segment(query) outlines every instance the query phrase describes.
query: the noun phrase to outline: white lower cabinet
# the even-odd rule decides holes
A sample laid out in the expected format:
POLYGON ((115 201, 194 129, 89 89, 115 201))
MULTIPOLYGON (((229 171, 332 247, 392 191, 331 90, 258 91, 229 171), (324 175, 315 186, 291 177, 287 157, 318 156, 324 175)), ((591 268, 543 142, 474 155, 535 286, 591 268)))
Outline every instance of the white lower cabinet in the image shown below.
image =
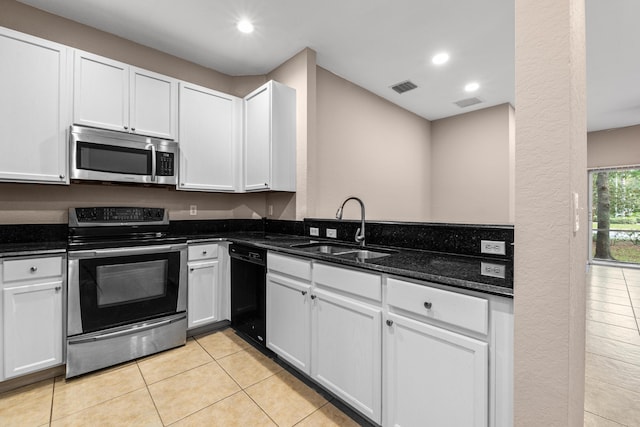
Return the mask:
POLYGON ((311 286, 310 282, 291 277, 287 277, 270 271, 267 275, 266 289, 267 307, 267 347, 276 353, 283 359, 305 374, 310 374, 310 342, 309 338, 310 324, 310 292, 311 286))
POLYGON ((435 426, 505 427, 512 425, 513 362, 513 305, 511 299, 422 282, 411 282, 383 275, 270 252, 268 256, 267 293, 267 346, 283 359, 375 423, 388 427, 435 426))
POLYGON ((66 268, 64 255, 44 257, 14 258, 4 260, 0 265, 2 272, 2 330, 2 356, 3 374, 1 379, 7 379, 55 366, 63 363, 63 300, 66 268))
POLYGON ((472 338, 437 327, 401 316, 389 314, 387 318, 386 335, 386 351, 385 376, 386 381, 385 406, 387 426, 487 426, 488 417, 488 344, 472 338))
POLYGON ((312 342, 312 378, 376 423, 381 422, 381 393, 382 367, 381 334, 382 309, 349 297, 325 291, 316 288, 313 292, 311 332, 312 342))
POLYGON ((192 329, 225 319, 225 294, 222 280, 224 279, 223 271, 220 267, 222 262, 221 256, 222 252, 220 244, 190 244, 188 248, 188 290, 187 325, 188 329, 192 329))

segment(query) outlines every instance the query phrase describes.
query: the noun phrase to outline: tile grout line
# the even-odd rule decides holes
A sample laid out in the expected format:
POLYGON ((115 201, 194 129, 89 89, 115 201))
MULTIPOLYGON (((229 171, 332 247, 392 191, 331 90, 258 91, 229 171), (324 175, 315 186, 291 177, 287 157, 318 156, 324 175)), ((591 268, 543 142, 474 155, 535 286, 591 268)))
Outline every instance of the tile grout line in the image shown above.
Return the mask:
POLYGON ((626 289, 630 299, 632 312, 634 313, 635 323, 636 321, 636 327, 638 331, 639 335, 640 333, 640 325, 638 321, 638 316, 640 313, 636 314, 636 311, 634 307, 633 300, 631 297, 631 291, 630 293, 628 282, 623 268, 622 272, 625 282, 626 289))
MULTIPOLYGON (((196 413, 201 411, 226 399, 239 393, 244 393, 277 427, 278 425, 264 409, 255 401, 227 370, 219 363, 217 359, 206 350, 199 342, 195 336, 193 341, 196 341, 201 348, 205 351, 222 370, 226 374, 236 383, 240 390, 203 408, 182 418, 183 419, 196 413)), ((245 348, 241 348, 241 349, 237 351, 224 356, 220 357, 220 359, 234 355, 246 350, 245 348)), ((257 382, 246 387, 247 388, 266 380, 266 379, 271 378, 274 374, 257 382)), ((179 420, 175 421, 178 422, 179 420)))
POLYGON ((52 380, 52 385, 51 404, 49 413, 49 417, 48 426, 52 426, 51 425, 53 421, 53 409, 54 405, 55 389, 56 377, 54 376, 52 380))
POLYGON ((596 413, 589 411, 585 410, 586 413, 589 413, 600 418, 602 418, 606 420, 614 423, 622 427, 629 427, 628 425, 624 424, 622 424, 614 420, 612 420, 606 417, 596 413))

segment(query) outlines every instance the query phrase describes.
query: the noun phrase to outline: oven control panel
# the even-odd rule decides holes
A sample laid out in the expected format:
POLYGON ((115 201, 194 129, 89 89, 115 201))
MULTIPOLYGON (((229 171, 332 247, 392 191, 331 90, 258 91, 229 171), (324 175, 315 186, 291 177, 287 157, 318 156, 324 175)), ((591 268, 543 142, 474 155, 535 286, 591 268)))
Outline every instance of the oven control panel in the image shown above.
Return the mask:
POLYGON ((78 224, 85 223, 112 223, 135 222, 141 222, 143 223, 165 221, 165 208, 159 208, 123 207, 89 207, 87 208, 72 208, 70 211, 70 221, 74 216, 78 224))

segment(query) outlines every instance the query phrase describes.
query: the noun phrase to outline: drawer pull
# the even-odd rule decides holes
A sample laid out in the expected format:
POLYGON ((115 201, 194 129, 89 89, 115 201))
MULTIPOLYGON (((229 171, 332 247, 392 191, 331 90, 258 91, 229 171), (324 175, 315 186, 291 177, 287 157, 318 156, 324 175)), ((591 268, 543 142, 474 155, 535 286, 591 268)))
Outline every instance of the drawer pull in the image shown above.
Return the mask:
POLYGON ((190 268, 190 272, 193 272, 195 269, 194 268, 190 268))
POLYGON ((301 291, 301 292, 304 297, 307 293, 307 291, 301 291))
POLYGON ((394 322, 392 321, 394 320, 389 320, 391 319, 387 320, 386 319, 386 323, 388 326, 392 326, 394 322))
POLYGON ((428 310, 432 308, 432 303, 430 302, 424 302, 424 307, 428 310))
POLYGON ((38 268, 37 266, 31 266, 30 268, 30 272, 33 273, 37 272, 38 268))
POLYGON ((207 253, 206 249, 205 251, 204 249, 202 252, 203 255, 206 255, 207 253))
POLYGON ((311 297, 312 300, 314 300, 318 297, 317 296, 312 294, 311 297))
POLYGON ((57 286, 53 289, 57 292, 59 291, 63 288, 61 286, 57 286))

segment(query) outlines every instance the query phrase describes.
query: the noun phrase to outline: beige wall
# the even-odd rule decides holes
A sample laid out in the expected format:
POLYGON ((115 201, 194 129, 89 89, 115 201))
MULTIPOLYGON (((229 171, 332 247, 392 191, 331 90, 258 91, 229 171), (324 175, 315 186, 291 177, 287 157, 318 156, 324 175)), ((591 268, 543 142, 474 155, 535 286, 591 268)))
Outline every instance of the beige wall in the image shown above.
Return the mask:
POLYGON ((433 121, 431 125, 431 220, 448 222, 475 223, 513 224, 513 217, 514 165, 513 157, 514 131, 514 120, 513 109, 508 103, 498 106, 484 109, 444 119, 433 121))
POLYGON ((0 224, 51 223, 67 223, 68 207, 87 206, 112 205, 152 207, 164 207, 168 209, 172 220, 192 219, 257 218, 264 216, 265 200, 264 194, 216 194, 181 191, 171 189, 152 187, 144 188, 129 185, 75 184, 68 186, 0 183, 0 224), (193 204, 197 205, 199 211, 196 216, 189 215, 189 207, 193 204))
POLYGON ((628 127, 594 132, 589 133, 587 137, 588 151, 588 168, 593 169, 607 167, 630 166, 635 166, 640 165, 640 125, 628 127))
MULTIPOLYGON (((313 195, 309 202, 309 217, 333 218, 341 202, 348 196, 359 196, 366 205, 367 220, 394 220, 423 221, 429 217, 430 181, 430 122, 411 113, 319 67, 317 73, 317 143, 311 179, 314 183, 313 195)), ((360 218, 359 205, 349 203, 345 209, 345 218, 360 218)))

